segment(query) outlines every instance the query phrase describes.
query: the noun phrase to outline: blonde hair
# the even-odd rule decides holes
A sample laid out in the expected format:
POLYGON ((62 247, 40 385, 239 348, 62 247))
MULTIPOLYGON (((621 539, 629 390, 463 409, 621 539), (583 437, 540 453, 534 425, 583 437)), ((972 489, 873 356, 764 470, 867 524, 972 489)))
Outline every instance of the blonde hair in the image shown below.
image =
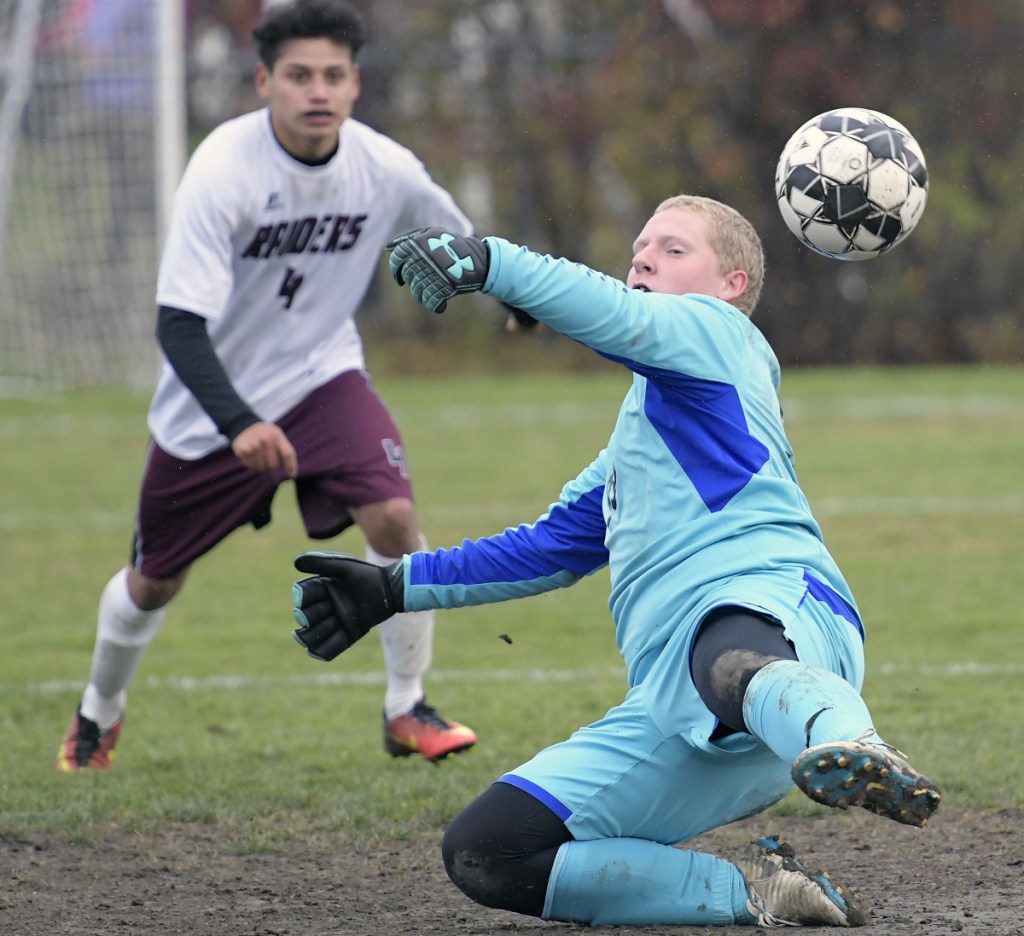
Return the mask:
POLYGON ((763 246, 757 232, 749 221, 734 209, 716 200, 701 196, 683 194, 671 197, 661 202, 655 210, 655 214, 674 208, 688 210, 704 219, 709 244, 718 259, 720 273, 726 274, 736 270, 744 271, 748 278, 746 290, 731 302, 749 317, 757 303, 763 286, 765 265, 763 246))

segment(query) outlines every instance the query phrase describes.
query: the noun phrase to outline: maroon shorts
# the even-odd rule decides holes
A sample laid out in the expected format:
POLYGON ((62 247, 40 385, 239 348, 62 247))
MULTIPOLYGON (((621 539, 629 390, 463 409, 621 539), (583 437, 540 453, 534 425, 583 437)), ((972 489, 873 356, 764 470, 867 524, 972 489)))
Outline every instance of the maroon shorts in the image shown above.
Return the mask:
MULTIPOLYGON (((296 499, 309 537, 318 539, 333 537, 354 523, 347 509, 398 497, 413 498, 401 436, 365 371, 346 371, 315 391, 277 422, 296 449, 299 475, 295 480, 296 499)), ((268 473, 247 470, 228 446, 197 460, 179 460, 152 442, 143 475, 132 555, 132 567, 149 578, 166 578, 180 572, 238 528, 249 523, 258 528, 270 523, 272 502, 280 484, 287 479, 283 471, 268 473)))

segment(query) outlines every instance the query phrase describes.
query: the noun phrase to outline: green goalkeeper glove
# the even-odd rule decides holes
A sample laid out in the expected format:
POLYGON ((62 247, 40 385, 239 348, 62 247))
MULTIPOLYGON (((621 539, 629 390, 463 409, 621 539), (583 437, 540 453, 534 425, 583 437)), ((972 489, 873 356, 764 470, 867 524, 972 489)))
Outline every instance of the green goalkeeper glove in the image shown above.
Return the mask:
POLYGON ((430 311, 440 314, 445 311, 447 301, 457 295, 481 290, 487 278, 489 263, 488 249, 483 241, 472 236, 456 235, 437 227, 418 229, 402 234, 386 245, 392 252, 389 261, 390 272, 400 287, 408 284, 414 298, 430 311))
POLYGON ((297 570, 314 576, 297 581, 292 590, 294 619, 300 626, 293 632, 296 640, 305 647, 309 655, 324 662, 332 660, 368 633, 373 627, 404 609, 404 573, 401 561, 382 568, 341 553, 308 552, 299 556, 294 563, 297 570))

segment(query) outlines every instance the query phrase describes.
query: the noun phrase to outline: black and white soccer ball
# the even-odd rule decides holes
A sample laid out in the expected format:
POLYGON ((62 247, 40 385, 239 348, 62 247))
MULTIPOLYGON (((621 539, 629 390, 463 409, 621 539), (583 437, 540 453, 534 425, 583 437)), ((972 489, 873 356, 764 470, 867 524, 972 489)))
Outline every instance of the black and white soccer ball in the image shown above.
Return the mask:
POLYGON ((839 108, 820 114, 802 125, 786 144, 777 165, 775 181, 776 198, 785 223, 802 243, 824 256, 844 260, 869 260, 892 249, 909 235, 921 218, 927 199, 928 175, 922 150, 907 128, 886 114, 863 108, 839 108))

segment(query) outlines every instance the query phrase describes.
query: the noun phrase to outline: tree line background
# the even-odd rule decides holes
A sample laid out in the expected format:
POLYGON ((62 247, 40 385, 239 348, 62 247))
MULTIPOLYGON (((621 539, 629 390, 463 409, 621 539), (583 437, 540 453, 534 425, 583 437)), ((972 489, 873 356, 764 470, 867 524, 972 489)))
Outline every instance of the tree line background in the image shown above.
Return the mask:
MULTIPOLYGON (((1024 285, 1024 149, 1021 51, 1024 37, 1024 4, 1011 0, 828 0, 356 0, 371 30, 361 58, 364 90, 355 115, 413 148, 438 180, 453 190, 482 233, 493 233, 624 277, 632 240, 659 200, 684 190, 721 199, 748 216, 763 236, 769 268, 756 320, 785 364, 964 362, 1020 363, 1024 346, 1021 292, 1024 285), (807 118, 838 106, 864 106, 890 114, 909 128, 924 149, 930 175, 929 201, 917 230, 892 253, 861 263, 828 260, 801 246, 784 226, 772 192, 775 164, 787 139, 807 118)), ((364 332, 376 339, 410 331, 427 344, 452 324, 409 313, 403 294, 380 283, 362 316, 364 332)), ((233 24, 243 46, 254 10, 235 4, 233 24)), ((496 314, 489 310, 478 318, 495 329, 496 314)))

